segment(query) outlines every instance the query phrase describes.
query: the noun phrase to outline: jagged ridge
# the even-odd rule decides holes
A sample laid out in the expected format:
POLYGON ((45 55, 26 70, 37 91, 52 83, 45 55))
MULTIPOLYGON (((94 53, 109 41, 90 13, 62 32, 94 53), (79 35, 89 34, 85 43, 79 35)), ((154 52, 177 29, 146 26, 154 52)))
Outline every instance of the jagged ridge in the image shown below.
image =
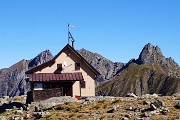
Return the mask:
POLYGON ((119 62, 115 62, 115 63, 111 61, 96 53, 93 53, 85 49, 82 49, 78 51, 91 65, 99 71, 101 75, 97 78, 96 83, 96 85, 98 85, 105 82, 106 81, 107 81, 114 77, 124 65, 124 63, 119 62))
POLYGON ((180 91, 180 81, 179 77, 180 73, 180 68, 177 63, 172 60, 172 58, 165 58, 162 53, 159 47, 158 46, 154 46, 149 43, 149 44, 145 45, 137 60, 134 59, 130 61, 130 62, 126 64, 122 71, 121 70, 117 76, 116 76, 111 80, 101 85, 96 88, 96 95, 104 95, 119 96, 123 96, 130 92, 134 93, 138 95, 146 94, 150 93, 151 94, 155 93, 165 95, 171 95, 175 93, 179 93, 180 91))
POLYGON ((37 55, 34 59, 30 60, 22 60, 19 62, 15 64, 8 68, 2 69, 0 71, 0 97, 4 96, 8 96, 12 97, 13 96, 22 95, 26 94, 30 87, 28 83, 26 83, 25 78, 25 71, 32 68, 32 67, 36 67, 36 66, 48 61, 53 58, 53 57, 50 51, 48 50, 46 50, 37 55))
POLYGON ((46 50, 44 51, 39 54, 33 59, 29 62, 28 67, 30 69, 37 66, 42 64, 52 59, 53 57, 52 53, 48 50, 46 50))

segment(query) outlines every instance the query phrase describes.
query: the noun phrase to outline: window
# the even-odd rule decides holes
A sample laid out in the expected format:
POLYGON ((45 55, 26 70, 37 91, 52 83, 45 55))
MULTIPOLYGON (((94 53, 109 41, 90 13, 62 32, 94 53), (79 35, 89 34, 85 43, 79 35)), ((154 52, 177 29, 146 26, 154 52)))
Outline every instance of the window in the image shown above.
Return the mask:
POLYGON ((57 69, 58 71, 62 71, 62 64, 57 64, 57 69))
POLYGON ((62 69, 62 64, 57 64, 57 69, 53 72, 56 74, 60 74, 62 72, 63 68, 62 69))
POLYGON ((80 70, 80 63, 75 63, 75 68, 76 72, 78 70, 80 70))
POLYGON ((86 88, 86 82, 85 81, 81 81, 81 88, 86 88))
POLYGON ((51 89, 52 87, 53 86, 49 83, 44 83, 43 86, 44 89, 51 89))
POLYGON ((57 83, 45 82, 47 83, 43 83, 43 89, 49 89, 60 88, 60 85, 57 83))
POLYGON ((41 83, 34 83, 34 90, 43 90, 43 84, 41 83))

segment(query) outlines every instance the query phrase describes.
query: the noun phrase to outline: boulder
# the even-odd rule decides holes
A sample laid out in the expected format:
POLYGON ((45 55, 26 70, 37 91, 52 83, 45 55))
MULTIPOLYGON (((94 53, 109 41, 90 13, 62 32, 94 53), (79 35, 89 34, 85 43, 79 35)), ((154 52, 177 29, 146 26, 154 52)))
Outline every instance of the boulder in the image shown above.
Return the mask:
POLYGON ((25 119, 30 119, 31 115, 30 114, 26 114, 25 119))
POLYGON ((128 97, 133 97, 137 98, 137 96, 133 93, 129 93, 125 96, 128 97))
POLYGON ((51 115, 50 113, 45 111, 46 112, 35 112, 34 111, 33 116, 37 119, 48 117, 51 115))
POLYGON ((157 108, 154 104, 150 104, 150 107, 152 111, 156 110, 157 108))
POLYGON ((155 97, 156 98, 160 95, 153 93, 155 94, 151 95, 151 97, 155 97))
POLYGON ((113 105, 113 108, 116 112, 117 108, 121 107, 118 105, 113 105))
POLYGON ((158 99, 154 101, 151 101, 151 105, 150 103, 152 109, 153 108, 156 110, 158 108, 164 107, 165 105, 165 104, 162 100, 158 99))
POLYGON ((133 111, 134 110, 132 106, 130 106, 127 110, 133 111))
POLYGON ((35 106, 34 108, 34 112, 39 112, 40 110, 39 106, 35 106))
POLYGON ((145 112, 144 115, 144 117, 151 117, 151 112, 145 112))
POLYGON ((116 110, 113 108, 109 110, 108 109, 107 113, 114 113, 116 110))
POLYGON ((176 109, 180 109, 180 101, 178 101, 175 106, 176 109))
POLYGON ((16 110, 13 112, 17 115, 23 115, 23 110, 16 110))
POLYGON ((133 114, 126 114, 125 117, 130 119, 132 115, 133 114))
POLYGON ((152 103, 150 101, 146 100, 142 103, 145 105, 146 104, 150 105, 152 103))
POLYGON ((140 118, 136 116, 134 119, 135 120, 145 120, 142 118, 140 118))
POLYGON ((173 94, 173 96, 178 97, 180 97, 180 93, 177 93, 173 94))
POLYGON ((9 100, 10 100, 9 96, 3 96, 3 98, 0 98, 0 106, 4 104, 9 104, 9 100))
POLYGON ((7 120, 5 116, 0 116, 0 120, 7 120))
POLYGON ((130 119, 126 117, 122 117, 121 120, 128 120, 130 119))
POLYGON ((21 116, 17 115, 13 116, 12 116, 10 120, 23 120, 25 119, 21 116))
POLYGON ((161 112, 163 115, 167 115, 170 111, 169 112, 168 108, 164 108, 160 110, 163 110, 161 112))
POLYGON ((70 96, 63 96, 61 97, 53 97, 46 100, 41 101, 39 102, 35 102, 35 106, 41 106, 42 108, 40 109, 45 110, 51 110, 55 108, 53 107, 59 104, 64 104, 66 102, 79 102, 77 99, 70 96))
POLYGON ((153 110, 155 111, 151 111, 151 115, 159 115, 160 113, 160 111, 158 110, 153 110))
POLYGON ((151 95, 150 94, 146 94, 141 96, 143 98, 150 98, 151 95))

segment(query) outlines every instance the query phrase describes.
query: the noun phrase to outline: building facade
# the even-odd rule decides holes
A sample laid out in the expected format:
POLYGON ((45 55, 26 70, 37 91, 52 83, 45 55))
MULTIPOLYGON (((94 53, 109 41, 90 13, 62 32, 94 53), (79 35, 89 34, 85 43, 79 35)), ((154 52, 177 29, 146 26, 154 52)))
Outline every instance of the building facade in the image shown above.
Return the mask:
POLYGON ((26 73, 29 78, 29 81, 31 86, 31 90, 28 95, 32 102, 33 101, 38 101, 47 99, 51 97, 68 96, 76 97, 79 96, 95 96, 95 80, 96 78, 99 74, 99 72, 88 63, 75 49, 68 44, 53 58, 53 59, 47 62, 29 70, 26 73))

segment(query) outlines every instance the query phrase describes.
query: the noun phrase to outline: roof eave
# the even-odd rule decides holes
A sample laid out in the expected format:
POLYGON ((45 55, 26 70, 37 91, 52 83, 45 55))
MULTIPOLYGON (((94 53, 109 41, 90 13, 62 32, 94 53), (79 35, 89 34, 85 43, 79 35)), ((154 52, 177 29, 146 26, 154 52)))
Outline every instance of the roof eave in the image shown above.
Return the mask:
POLYGON ((84 59, 86 58, 84 58, 73 48, 68 44, 68 46, 80 59, 87 64, 90 68, 96 75, 100 75, 100 73, 89 63, 84 59))

